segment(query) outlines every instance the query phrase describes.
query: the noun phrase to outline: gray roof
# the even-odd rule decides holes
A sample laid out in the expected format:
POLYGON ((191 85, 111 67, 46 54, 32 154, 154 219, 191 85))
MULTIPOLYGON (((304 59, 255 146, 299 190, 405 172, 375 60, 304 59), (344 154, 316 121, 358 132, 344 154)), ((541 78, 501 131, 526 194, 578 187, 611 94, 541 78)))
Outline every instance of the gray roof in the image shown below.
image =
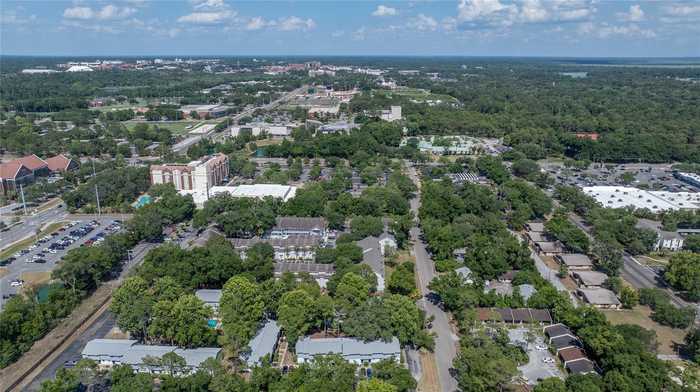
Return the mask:
POLYGON ((120 360, 133 345, 137 343, 137 340, 102 339, 94 339, 89 341, 88 341, 82 352, 82 356, 87 356, 96 360, 120 360))
POLYGON ((540 242, 535 242, 536 247, 540 249, 543 252, 551 253, 562 252, 562 248, 561 247, 557 242, 546 241, 542 241, 540 242))
POLYGON ((287 216, 285 217, 278 217, 275 225, 272 230, 305 230, 324 229, 327 225, 325 218, 307 217, 301 217, 287 216))
POLYGON ((365 360, 389 358, 400 354, 400 345, 398 339, 394 336, 389 343, 381 340, 366 342, 353 338, 326 338, 314 339, 307 337, 296 342, 296 352, 298 357, 306 358, 318 355, 338 354, 347 359, 365 360))
POLYGON ((570 373, 575 374, 584 374, 591 373, 595 372, 595 368, 593 363, 588 359, 582 359, 571 362, 567 362, 566 368, 570 373))
POLYGON ((586 286, 599 286, 603 285, 608 278, 606 274, 596 271, 574 271, 572 274, 586 286))
POLYGON ((248 248, 258 243, 268 243, 274 248, 311 248, 319 245, 320 241, 319 236, 309 235, 295 235, 285 238, 262 238, 258 237, 248 238, 234 238, 230 240, 235 248, 248 248))
POLYGON ((104 339, 93 339, 87 343, 82 352, 82 356, 98 360, 108 360, 135 366, 143 365, 143 359, 148 356, 160 358, 165 354, 173 352, 185 359, 187 366, 192 367, 197 367, 208 358, 216 358, 221 349, 219 348, 206 348, 184 349, 173 346, 149 345, 135 344, 136 340, 104 339))
POLYGON ((199 289, 201 290, 196 290, 195 295, 206 304, 211 306, 215 308, 218 308, 222 293, 222 290, 218 289, 199 289))
POLYGON ((510 296, 513 292, 513 288, 511 283, 505 282, 492 281, 484 287, 484 293, 487 293, 491 291, 495 291, 497 295, 498 294, 505 296, 510 296))
POLYGON ((249 343, 250 353, 242 357, 250 367, 260 364, 262 358, 266 355, 270 355, 270 359, 272 358, 281 330, 276 321, 270 320, 264 324, 262 328, 259 329, 256 335, 249 343))
POLYGON ((529 284, 523 284, 519 286, 518 286, 520 293, 520 294, 523 298, 526 302, 529 298, 537 292, 537 290, 533 285, 529 284))
POLYGON ((470 279, 472 272, 467 266, 465 266, 455 269, 455 272, 464 279, 470 279))
POLYGON ((286 272, 290 272, 295 274, 305 272, 314 275, 333 275, 335 271, 334 264, 311 263, 279 262, 274 263, 274 271, 276 275, 280 275, 286 272))
POLYGON ((362 263, 369 265, 373 271, 383 277, 384 275, 384 260, 381 251, 381 246, 377 237, 369 236, 357 242, 357 245, 362 248, 363 254, 363 258, 362 263))
POLYGON ((579 267, 592 266, 593 264, 589 257, 584 254, 563 254, 556 257, 569 267, 579 267))
POLYGON ((526 223, 526 225, 529 230, 529 231, 538 232, 543 232, 545 231, 544 224, 540 222, 530 222, 526 223))
POLYGON ((558 336, 569 335, 573 336, 573 334, 570 329, 566 326, 562 324, 558 323, 560 324, 555 324, 544 328, 544 331, 547 336, 551 338, 554 338, 558 336))
POLYGON ((545 236, 543 232, 528 232, 527 234, 530 240, 534 242, 545 242, 549 239, 545 236))
POLYGON ((612 291, 602 288, 596 288, 594 289, 578 289, 578 291, 588 303, 595 305, 620 305, 620 302, 612 291))

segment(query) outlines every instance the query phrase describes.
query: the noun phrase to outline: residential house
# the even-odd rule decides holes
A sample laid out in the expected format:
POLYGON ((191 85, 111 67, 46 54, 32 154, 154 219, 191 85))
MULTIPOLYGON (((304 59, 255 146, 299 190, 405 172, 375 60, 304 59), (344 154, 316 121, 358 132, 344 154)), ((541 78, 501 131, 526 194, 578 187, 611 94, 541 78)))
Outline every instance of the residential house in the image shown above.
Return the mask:
POLYGON ((307 262, 302 263, 294 262, 276 262, 274 265, 274 276, 279 279, 283 274, 288 272, 297 276, 302 273, 307 273, 318 283, 321 288, 325 288, 328 281, 334 275, 335 269, 334 264, 326 264, 307 262))
POLYGON ((468 284, 472 284, 473 282, 472 277, 471 279, 472 273, 472 272, 468 267, 464 266, 456 269, 455 268, 455 272, 463 279, 464 283, 468 284))
POLYGON ((317 236, 325 239, 327 235, 327 222, 324 218, 306 217, 278 217, 275 226, 271 229, 270 238, 286 238, 290 236, 304 235, 307 236, 317 236))
POLYGON ((207 348, 185 349, 172 346, 150 345, 137 344, 136 340, 100 339, 93 339, 88 342, 81 353, 82 358, 95 360, 101 367, 109 367, 120 364, 129 365, 137 372, 152 373, 157 374, 168 373, 172 369, 167 369, 150 358, 159 359, 168 353, 174 353, 181 357, 185 360, 185 366, 181 369, 177 369, 174 374, 179 375, 193 373, 209 358, 218 358, 222 348, 207 348))
POLYGON ((579 287, 584 288, 596 288, 600 287, 607 281, 608 277, 605 273, 594 271, 580 270, 571 272, 571 275, 577 283, 579 287))
POLYGON ((400 343, 396 337, 392 337, 391 341, 387 342, 379 340, 366 342, 359 339, 346 337, 338 338, 321 338, 315 339, 310 337, 306 337, 296 342, 296 351, 297 361, 299 364, 311 362, 317 356, 337 354, 347 361, 357 365, 369 365, 384 360, 391 360, 400 363, 401 353, 400 343))
POLYGON ((252 368, 263 364, 265 359, 271 361, 276 351, 279 339, 281 333, 281 329, 275 320, 267 320, 248 344, 249 351, 244 351, 241 355, 241 359, 246 363, 249 368, 252 368))
POLYGON ((544 223, 538 222, 527 222, 525 225, 525 229, 529 232, 545 232, 545 230, 544 223))
POLYGON ((274 261, 279 262, 311 263, 315 258, 316 250, 322 242, 318 236, 304 235, 295 235, 284 238, 262 238, 258 237, 248 238, 233 238, 231 241, 235 249, 239 251, 241 258, 246 259, 248 249, 258 243, 268 243, 273 247, 274 253, 274 261))
POLYGON ((612 291, 602 288, 594 288, 592 289, 578 289, 577 294, 587 303, 597 308, 608 309, 618 309, 622 306, 620 302, 612 291))
POLYGON ((546 256, 555 256, 559 254, 563 253, 563 249, 559 243, 550 241, 546 241, 542 242, 537 242, 534 244, 536 250, 538 254, 546 256))
POLYGON ((517 286, 519 290, 521 297, 527 302, 530 298, 530 297, 536 293, 537 293, 537 290, 533 285, 529 284, 524 284, 517 286))
POLYGON ((555 256, 555 259, 561 264, 566 265, 569 271, 580 270, 590 270, 593 268, 593 264, 591 260, 587 255, 583 254, 560 254, 555 256))

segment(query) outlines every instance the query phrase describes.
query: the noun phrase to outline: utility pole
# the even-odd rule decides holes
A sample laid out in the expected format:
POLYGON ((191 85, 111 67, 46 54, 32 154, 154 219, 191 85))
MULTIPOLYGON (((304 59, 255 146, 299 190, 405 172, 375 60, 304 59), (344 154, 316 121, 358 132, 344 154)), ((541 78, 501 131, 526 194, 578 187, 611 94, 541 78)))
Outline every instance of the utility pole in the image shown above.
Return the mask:
POLYGON ((100 204, 98 188, 97 184, 96 173, 95 169, 94 160, 91 160, 93 171, 93 178, 95 182, 95 191, 97 207, 98 212, 98 216, 101 216, 101 208, 100 204))
POLYGON ((20 191, 22 200, 23 208, 24 215, 27 215, 27 211, 25 198, 23 190, 23 187, 21 183, 20 184, 20 191))

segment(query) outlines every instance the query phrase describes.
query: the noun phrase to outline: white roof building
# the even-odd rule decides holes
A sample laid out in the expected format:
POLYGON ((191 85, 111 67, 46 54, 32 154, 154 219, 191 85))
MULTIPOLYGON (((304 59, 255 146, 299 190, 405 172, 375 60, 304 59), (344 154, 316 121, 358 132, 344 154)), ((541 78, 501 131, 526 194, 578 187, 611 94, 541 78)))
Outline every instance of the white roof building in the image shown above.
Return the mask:
POLYGON ((653 212, 657 212, 671 210, 694 209, 700 208, 700 193, 681 192, 649 191, 631 187, 605 186, 594 186, 592 187, 583 187, 583 192, 587 195, 593 198, 604 207, 609 208, 618 208, 633 207, 636 209, 647 209, 653 212))
POLYGON ((382 360, 389 359, 400 362, 401 350, 399 342, 397 338, 393 336, 391 342, 385 342, 380 340, 367 342, 353 338, 324 338, 314 339, 307 337, 296 342, 297 363, 306 363, 312 361, 315 356, 320 356, 332 354, 338 354, 349 362, 356 364, 371 363, 378 362, 382 360))
POLYGON ((244 197, 262 199, 266 197, 278 198, 285 202, 291 199, 295 196, 297 189, 295 186, 272 184, 256 184, 252 185, 224 186, 213 186, 206 192, 180 191, 180 194, 187 194, 192 195, 194 202, 200 209, 208 199, 218 194, 222 194, 226 193, 234 197, 244 197))
POLYGON ((75 65, 70 67, 65 71, 68 72, 91 72, 94 70, 93 69, 87 66, 77 65, 75 65))

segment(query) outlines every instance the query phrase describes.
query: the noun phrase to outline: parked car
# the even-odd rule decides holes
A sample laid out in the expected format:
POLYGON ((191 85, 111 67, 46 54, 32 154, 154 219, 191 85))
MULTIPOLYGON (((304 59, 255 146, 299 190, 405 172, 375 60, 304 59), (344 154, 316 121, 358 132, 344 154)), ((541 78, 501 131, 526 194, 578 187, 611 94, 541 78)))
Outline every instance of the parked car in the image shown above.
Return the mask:
POLYGON ((19 287, 23 285, 24 281, 22 280, 12 280, 10 284, 11 287, 19 287))

